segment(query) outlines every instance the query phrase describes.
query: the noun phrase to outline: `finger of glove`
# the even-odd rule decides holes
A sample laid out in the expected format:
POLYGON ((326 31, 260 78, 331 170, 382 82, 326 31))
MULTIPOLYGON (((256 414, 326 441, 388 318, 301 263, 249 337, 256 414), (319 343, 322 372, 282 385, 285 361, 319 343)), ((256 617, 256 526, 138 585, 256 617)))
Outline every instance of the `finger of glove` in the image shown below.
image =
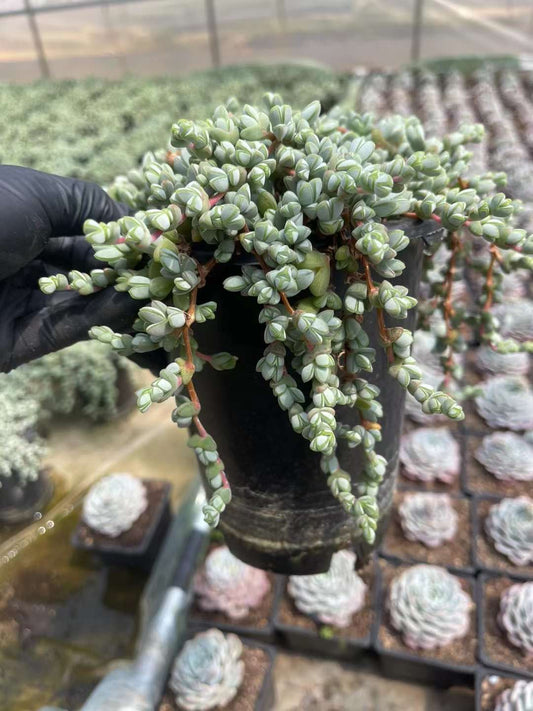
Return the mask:
POLYGON ((87 272, 97 268, 102 268, 107 266, 95 258, 93 248, 85 239, 82 235, 78 236, 59 237, 50 241, 43 250, 41 256, 45 261, 55 264, 59 267, 66 270, 76 269, 87 272))
POLYGON ((68 346, 76 342, 87 338, 89 329, 95 325, 106 325, 117 331, 128 331, 142 302, 137 302, 127 295, 112 289, 105 289, 98 293, 90 296, 70 295, 59 303, 43 308, 38 312, 20 320, 16 325, 14 343, 9 365, 12 368, 22 363, 68 346))

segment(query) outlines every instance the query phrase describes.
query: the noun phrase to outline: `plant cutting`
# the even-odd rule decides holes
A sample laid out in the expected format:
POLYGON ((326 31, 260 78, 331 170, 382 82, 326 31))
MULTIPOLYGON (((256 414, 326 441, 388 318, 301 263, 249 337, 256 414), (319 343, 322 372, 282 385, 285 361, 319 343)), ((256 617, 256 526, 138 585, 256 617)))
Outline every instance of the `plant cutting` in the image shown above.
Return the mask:
POLYGON ((524 676, 533 677, 532 637, 531 632, 531 609, 533 582, 517 582, 506 576, 483 574, 479 580, 478 618, 480 638, 479 651, 480 659, 484 665, 524 676))
POLYGON ((234 556, 226 546, 213 543, 195 577, 193 588, 194 596, 190 617, 191 626, 215 625, 223 631, 230 631, 248 637, 271 641, 273 637, 273 629, 272 616, 278 585, 274 575, 248 565, 234 556))
POLYGON ((81 520, 74 533, 72 541, 75 547, 98 554, 105 563, 150 568, 170 520, 170 510, 169 501, 170 485, 166 482, 153 479, 141 480, 127 473, 114 473, 104 477, 91 487, 83 502, 81 520))
POLYGON ((526 496, 507 498, 491 506, 485 522, 485 532, 497 551, 503 555, 515 566, 525 566, 533 564, 533 499, 526 496))
POLYGON ((312 575, 290 576, 285 587, 284 594, 279 600, 275 620, 276 629, 286 645, 291 649, 306 653, 312 652, 330 657, 353 659, 363 650, 369 646, 375 618, 374 612, 376 583, 373 563, 359 571, 355 572, 356 556, 352 551, 343 550, 333 554, 328 572, 312 575))
POLYGON ((469 499, 460 495, 430 492, 417 492, 403 490, 395 494, 393 511, 394 512, 380 548, 380 554, 386 559, 401 563, 425 563, 444 567, 455 572, 473 572, 472 551, 472 531, 470 505, 469 499))
POLYGON ((159 707, 159 711, 169 711, 174 708, 180 711, 209 711, 209 709, 228 709, 228 711, 245 711, 250 708, 259 711, 266 711, 273 707, 273 692, 271 676, 272 653, 268 647, 248 642, 244 643, 234 634, 225 634, 216 628, 212 628, 197 634, 186 642, 174 662, 168 683, 168 688, 159 707))
POLYGON ((392 501, 400 418, 382 431, 383 404, 401 413, 406 390, 419 401, 424 412, 461 420, 463 409, 446 391, 426 385, 411 354, 413 318, 425 236, 445 233, 450 259, 444 282, 431 292, 435 310, 440 308, 446 330, 439 344, 447 380, 456 372, 453 352, 465 347, 458 326, 465 313, 451 304, 451 291, 458 262, 467 258, 471 233, 482 238, 489 260, 476 266, 486 277, 483 298, 468 319, 483 341, 504 352, 532 347, 500 336, 491 309, 499 294, 495 271, 531 266, 532 238, 512 224, 517 205, 496 190, 503 177, 495 175, 463 180, 469 156, 464 144, 482 137, 481 127, 465 128, 441 139, 426 139, 418 119, 395 117, 381 121, 336 109, 324 115, 317 100, 298 112, 270 93, 263 107, 220 106, 208 121, 179 120, 172 128, 172 148, 159 163, 151 157, 112 193, 129 201, 138 212, 107 225, 88 220, 84 230, 103 269, 41 279, 41 287, 47 294, 59 289, 93 290, 113 287, 142 302, 131 333, 118 334, 105 327, 92 328, 91 337, 111 345, 122 355, 164 349, 169 360, 157 379, 139 393, 138 407, 145 412, 154 402, 176 398, 175 423, 196 430, 189 441, 202 463, 205 480, 212 492, 204 514, 211 525, 220 523, 230 549, 248 562, 283 570, 325 570, 333 550, 350 543, 369 549, 392 501), (254 370, 268 383, 283 413, 274 416, 254 370), (335 511, 325 486, 341 506, 335 511), (234 369, 224 381, 217 371, 234 369), (214 410, 224 400, 224 415, 214 410), (230 507, 232 477, 235 497, 230 507), (229 442, 240 435, 238 448, 229 442), (262 330, 262 348, 256 339, 262 330))
POLYGON ((447 428, 432 428, 428 427, 415 429, 403 436, 400 445, 400 461, 403 466, 402 473, 408 479, 428 485, 439 483, 450 485, 457 479, 460 469, 461 461, 459 444, 447 428))
POLYGON ((442 686, 471 682, 475 668, 477 642, 475 608, 472 597, 475 588, 473 579, 462 575, 454 575, 441 566, 431 565, 406 566, 381 562, 382 578, 380 608, 380 622, 375 646, 380 655, 384 673, 399 678, 408 678, 442 686))

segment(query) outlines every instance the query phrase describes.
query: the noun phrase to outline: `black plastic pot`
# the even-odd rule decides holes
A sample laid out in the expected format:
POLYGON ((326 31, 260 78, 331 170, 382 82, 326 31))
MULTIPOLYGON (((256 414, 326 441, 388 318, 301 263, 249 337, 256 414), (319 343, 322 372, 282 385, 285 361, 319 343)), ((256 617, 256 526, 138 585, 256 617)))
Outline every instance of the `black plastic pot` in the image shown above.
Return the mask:
MULTIPOLYGON (((205 352, 229 351, 239 357, 235 370, 219 373, 206 366, 195 380, 202 405, 202 422, 217 441, 233 491, 233 499, 221 518, 220 528, 231 551, 247 564, 285 574, 312 574, 327 571, 333 553, 343 547, 354 547, 362 566, 372 550, 363 540, 354 519, 345 514, 331 494, 319 465, 319 456, 311 452, 305 439, 293 432, 285 412, 281 411, 268 385, 256 371, 256 365, 264 351, 263 328, 257 319, 260 308, 255 299, 227 292, 221 285, 225 278, 240 271, 237 263, 217 266, 202 291, 202 300, 215 300, 219 304, 216 320, 199 327, 198 337, 205 352)), ((382 516, 378 540, 385 525, 396 482, 399 440, 403 421, 405 392, 387 373, 386 353, 378 344, 374 312, 364 318, 377 349, 375 369, 369 380, 379 384, 384 411, 382 422, 383 440, 378 450, 390 462, 378 496, 382 516)), ((400 254, 407 267, 397 282, 408 286, 411 294, 417 295, 425 246, 441 239, 442 230, 434 225, 407 220, 398 223, 411 237, 410 246, 400 254)), ((340 446, 339 451, 340 466, 352 473, 352 483, 357 484, 363 464, 360 450, 340 446)), ((358 422, 358 414, 349 408, 339 408, 341 421, 354 425, 358 422)), ((413 309, 406 320, 394 323, 413 329, 415 320, 413 309)))
MULTIPOLYGON (((440 688, 448 688, 454 686, 465 686, 473 688, 476 669, 476 664, 469 665, 455 664, 434 659, 414 652, 393 650, 385 648, 380 642, 379 633, 380 626, 385 623, 387 590, 383 580, 383 575, 380 570, 378 616, 374 646, 380 658, 380 670, 387 677, 413 682, 440 688)), ((457 576, 469 581, 472 592, 472 596, 475 600, 475 583, 474 578, 464 575, 457 576)))
POLYGON ((41 514, 52 498, 54 490, 54 485, 47 469, 42 469, 36 481, 28 481, 23 484, 20 483, 21 479, 16 474, 6 478, 2 478, 0 489, 0 524, 14 525, 29 521, 41 514))
POLYGON ((487 705, 483 705, 482 700, 484 681, 492 676, 495 680, 507 682, 508 680, 509 684, 505 686, 507 688, 513 684, 518 680, 525 679, 525 677, 509 673, 503 673, 498 670, 480 666, 477 671, 476 676, 476 692, 475 711, 494 711, 496 698, 501 692, 495 694, 495 697, 488 708, 487 705))
MULTIPOLYGON (((81 535, 82 521, 76 528, 72 537, 72 545, 77 549, 96 554, 105 565, 134 567, 146 571, 150 570, 156 558, 160 547, 165 537, 171 519, 170 496, 171 486, 167 481, 160 482, 163 492, 161 497, 152 514, 151 520, 140 543, 132 546, 125 545, 110 537, 99 536, 97 540, 88 538, 81 535)), ((146 483, 152 482, 156 480, 142 480, 146 483)))
POLYGON ((480 503, 488 501, 496 503, 502 499, 501 497, 491 495, 487 496, 473 496, 473 529, 474 543, 473 550, 475 567, 479 571, 490 573, 501 576, 502 575, 521 581, 533 579, 533 564, 516 568, 505 556, 498 553, 495 548, 491 545, 495 552, 501 560, 501 566, 497 567, 485 562, 479 554, 479 542, 486 539, 483 527, 482 515, 479 509, 480 503))
POLYGON ((379 594, 376 570, 377 566, 373 565, 372 586, 370 593, 370 602, 373 614, 373 618, 367 635, 362 638, 333 636, 322 636, 319 632, 301 627, 287 624, 281 621, 279 614, 281 601, 286 592, 287 580, 283 580, 282 593, 278 599, 274 620, 274 624, 279 638, 284 647, 298 653, 342 660, 352 662, 366 654, 372 654, 371 647, 374 638, 378 615, 377 613, 379 594))
POLYGON ((228 617, 228 622, 210 621, 208 614, 204 617, 200 614, 192 612, 190 616, 189 627, 192 633, 213 627, 215 627, 226 633, 231 632, 239 636, 259 641, 266 644, 270 644, 275 642, 274 615, 278 605, 278 600, 281 594, 282 588, 282 580, 279 576, 275 576, 273 587, 273 595, 272 604, 267 624, 261 627, 243 624, 239 624, 239 621, 231 622, 228 617))
MULTIPOLYGON (((520 665, 520 661, 524 662, 524 658, 519 649, 515 648, 515 656, 518 663, 512 666, 500 662, 496 659, 491 658, 487 651, 485 640, 486 629, 485 622, 486 605, 485 586, 488 581, 505 577, 507 580, 507 576, 480 575, 478 579, 477 586, 477 600, 478 632, 479 636, 478 645, 478 655, 480 660, 485 666, 500 670, 508 674, 518 674, 522 678, 533 679, 533 668, 529 670, 524 666, 520 665)), ((515 584, 518 581, 510 581, 515 584)))

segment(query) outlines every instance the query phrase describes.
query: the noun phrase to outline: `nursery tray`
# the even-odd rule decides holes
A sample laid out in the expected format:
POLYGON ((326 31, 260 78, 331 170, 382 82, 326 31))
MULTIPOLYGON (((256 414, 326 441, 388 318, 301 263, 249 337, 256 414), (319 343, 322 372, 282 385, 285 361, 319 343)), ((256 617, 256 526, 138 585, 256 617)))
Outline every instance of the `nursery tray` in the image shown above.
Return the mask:
POLYGON ((72 537, 72 545, 77 549, 96 554, 106 565, 128 566, 147 570, 151 568, 163 541, 171 519, 170 497, 171 485, 166 481, 151 479, 142 479, 144 485, 159 484, 161 491, 160 497, 153 505, 150 521, 142 539, 139 543, 131 545, 121 542, 121 538, 127 536, 129 531, 114 539, 98 534, 92 536, 86 534, 92 532, 87 525, 80 521, 72 537))
POLYGON ((520 675, 509 673, 504 673, 499 670, 487 667, 479 666, 476 675, 475 711, 494 711, 496 699, 504 690, 511 687, 518 680, 529 680, 525 677, 520 675), (491 677, 499 678, 497 684, 491 685, 492 689, 488 692, 488 703, 485 703, 484 692, 486 685, 483 681, 491 677))
POLYGON ((487 539, 483 530, 482 515, 479 508, 487 502, 496 503, 503 497, 485 496, 475 496, 473 499, 473 529, 474 543, 473 547, 474 561, 476 568, 480 571, 490 573, 497 575, 504 575, 513 579, 520 580, 529 580, 533 579, 533 565, 523 566, 515 566, 503 555, 498 552, 487 539), (485 562, 484 558, 480 554, 480 547, 488 549, 494 562, 485 562))
POLYGON ((418 493, 420 489, 403 489, 396 493, 393 505, 393 514, 379 551, 380 557, 393 563, 412 565, 419 563, 437 565, 447 568, 451 572, 462 574, 473 574, 475 570, 473 554, 473 529, 471 500, 467 497, 452 493, 447 494, 453 502, 464 502, 463 505, 467 512, 464 517, 468 522, 467 527, 461 527, 460 521, 456 535, 455 548, 460 551, 466 548, 471 547, 464 565, 459 561, 454 565, 449 558, 454 544, 453 540, 435 548, 428 548, 423 544, 407 540, 402 531, 397 511, 399 501, 406 493, 418 493), (393 535, 402 537, 403 549, 399 552, 392 552, 388 541, 393 535))
MULTIPOLYGON (((333 658, 348 661, 353 661, 364 654, 369 652, 374 638, 377 619, 378 584, 377 566, 373 560, 365 577, 365 571, 359 571, 366 583, 370 583, 370 592, 365 608, 370 613, 371 617, 368 633, 363 637, 321 636, 320 631, 314 628, 306 628, 288 624, 280 620, 281 604, 286 601, 293 607, 293 603, 286 592, 287 578, 283 580, 281 592, 278 598, 274 616, 274 625, 279 639, 289 650, 309 655, 333 658)), ((336 631, 333 628, 322 624, 321 629, 336 631)), ((296 615, 306 616, 295 609, 296 615)))
MULTIPOLYGON (((533 679, 533 663, 529 670, 523 666, 517 665, 509 665, 490 656, 487 651, 486 639, 487 637, 487 627, 485 623, 485 614, 487 610, 487 604, 485 592, 485 586, 490 581, 503 581, 509 576, 496 576, 483 574, 478 578, 477 589, 477 599, 478 633, 479 637, 478 644, 478 655, 480 660, 485 666, 501 670, 506 673, 517 674, 522 678, 533 679)), ((519 660, 525 662, 525 657, 518 648, 514 648, 509 645, 512 654, 519 660)), ((502 631, 502 642, 504 646, 508 644, 505 640, 504 634, 502 631)), ((496 617, 498 612, 493 609, 495 625, 497 625, 496 617)), ((512 584, 519 581, 509 579, 512 584)))
POLYGON ((232 623, 227 616, 221 613, 215 613, 206 612, 204 617, 194 605, 191 609, 189 620, 189 628, 193 634, 203 629, 215 627, 226 633, 231 632, 241 637, 251 639, 258 640, 263 643, 268 644, 275 642, 276 634, 274 624, 274 617, 278 604, 278 599, 282 593, 283 577, 275 574, 270 574, 272 581, 272 586, 270 610, 268 616, 267 624, 261 627, 257 626, 241 624, 237 621, 232 623))
MULTIPOLYGON (((374 646, 380 658, 380 665, 382 673, 386 676, 391 678, 410 681, 440 688, 447 688, 453 686, 467 686, 472 688, 474 684, 476 666, 475 659, 471 665, 456 664, 426 656, 418 655, 413 652, 386 648, 380 640, 380 630, 385 623, 386 615, 386 598, 387 588, 384 578, 383 570, 380 566, 378 572, 379 582, 378 617, 376 625, 376 632, 374 646)), ((456 575, 460 578, 467 581, 471 589, 472 597, 475 601, 475 582, 473 577, 465 575, 456 575)), ((410 566, 389 563, 385 566, 393 568, 405 568, 410 566)), ((471 622, 476 633, 476 623, 475 614, 472 614, 471 622)))
MULTIPOLYGON (((257 695, 255 703, 253 706, 253 711, 273 711, 275 704, 275 694, 273 672, 273 666, 276 654, 275 648, 247 638, 241 638, 243 645, 249 649, 257 649, 263 651, 267 658, 267 666, 262 680, 257 691, 257 695)), ((240 698, 240 691, 235 698, 228 705, 224 706, 224 711, 252 711, 252 707, 246 698, 240 698)), ((161 703, 158 707, 159 711, 176 711, 177 707, 174 702, 174 697, 168 686, 163 695, 161 703)), ((188 634, 189 638, 195 635, 199 630, 190 630, 188 634)))

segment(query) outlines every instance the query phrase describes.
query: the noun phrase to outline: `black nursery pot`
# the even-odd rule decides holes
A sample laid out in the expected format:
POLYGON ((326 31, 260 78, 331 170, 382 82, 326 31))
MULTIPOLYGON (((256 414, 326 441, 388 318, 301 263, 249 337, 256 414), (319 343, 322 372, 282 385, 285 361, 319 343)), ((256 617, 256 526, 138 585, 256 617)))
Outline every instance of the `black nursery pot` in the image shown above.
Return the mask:
POLYGON ((150 479, 142 480, 148 490, 149 504, 146 510, 133 525, 131 529, 114 538, 93 532, 82 520, 78 525, 72 535, 72 544, 75 548, 97 555, 105 565, 132 567, 145 571, 150 570, 156 558, 169 526, 171 518, 170 496, 171 486, 168 482, 150 479), (141 527, 141 536, 131 536, 136 527, 141 527), (154 487, 157 487, 155 497, 152 492, 154 487))
MULTIPOLYGON (((194 378, 202 405, 202 422, 216 440, 232 487, 233 498, 221 518, 220 526, 227 544, 236 556, 250 565, 283 574, 315 574, 328 570, 332 553, 343 547, 353 547, 358 557, 358 564, 364 564, 373 549, 365 543, 353 518, 346 514, 332 495, 319 465, 320 457, 309 449, 309 443, 292 430, 286 413, 280 409, 268 384, 255 370, 264 350, 264 327, 258 323, 259 306, 254 298, 225 291, 222 285, 224 278, 241 272, 237 261, 227 265, 218 265, 202 290, 202 299, 218 302, 217 318, 198 328, 202 350, 208 353, 228 351, 238 357, 237 367, 230 371, 219 372, 207 367, 194 378)), ((392 502, 397 475, 399 441, 403 424, 405 391, 388 375, 386 353, 377 341, 376 313, 371 311, 364 319, 378 354, 373 372, 368 379, 380 386, 384 413, 381 421, 383 438, 378 450, 389 462, 378 496, 381 516, 376 545, 380 542, 392 502)), ((441 239, 442 230, 433 223, 418 223, 412 220, 404 220, 393 225, 404 229, 411 239, 409 245, 400 255, 407 267, 395 283, 406 285, 412 295, 417 296, 425 248, 441 239)), ((341 443, 338 452, 341 467, 351 473, 353 485, 359 480, 363 465, 360 448, 349 449, 341 443)), ((358 413, 350 408, 339 408, 339 417, 345 424, 358 424, 358 413)), ((406 320, 388 323, 413 329, 416 313, 411 309, 406 320)))

